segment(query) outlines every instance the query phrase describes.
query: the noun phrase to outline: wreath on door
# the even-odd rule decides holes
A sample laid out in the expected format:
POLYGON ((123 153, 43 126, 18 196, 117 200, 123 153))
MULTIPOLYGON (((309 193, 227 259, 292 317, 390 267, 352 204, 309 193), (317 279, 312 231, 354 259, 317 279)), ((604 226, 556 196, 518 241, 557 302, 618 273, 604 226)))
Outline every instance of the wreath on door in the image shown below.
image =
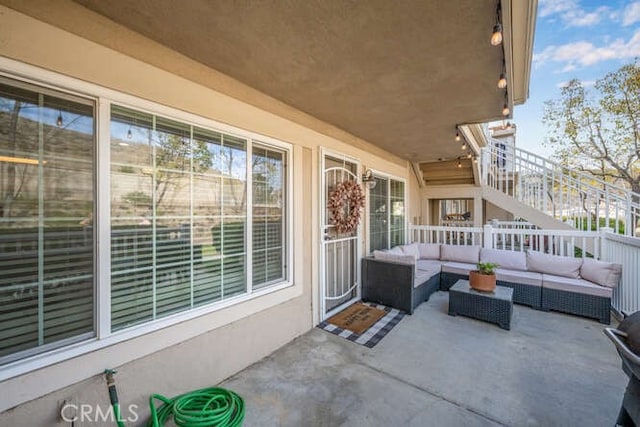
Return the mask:
POLYGON ((327 206, 330 212, 330 223, 335 226, 338 233, 349 233, 353 231, 358 227, 360 220, 360 213, 361 209, 364 205, 365 197, 362 188, 356 181, 349 180, 337 184, 329 193, 327 206))

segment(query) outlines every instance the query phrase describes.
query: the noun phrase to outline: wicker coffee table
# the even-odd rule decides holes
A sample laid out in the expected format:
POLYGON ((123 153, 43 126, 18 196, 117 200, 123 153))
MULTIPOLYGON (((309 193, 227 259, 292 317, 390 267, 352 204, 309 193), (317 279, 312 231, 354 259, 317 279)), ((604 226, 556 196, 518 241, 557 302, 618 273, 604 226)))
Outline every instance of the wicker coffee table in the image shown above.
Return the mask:
POLYGON ((496 286, 495 292, 480 292, 475 290, 470 287, 468 280, 458 280, 449 290, 449 309, 448 314, 453 316, 460 315, 497 324, 503 329, 510 330, 510 326, 513 308, 513 289, 501 286, 496 286))

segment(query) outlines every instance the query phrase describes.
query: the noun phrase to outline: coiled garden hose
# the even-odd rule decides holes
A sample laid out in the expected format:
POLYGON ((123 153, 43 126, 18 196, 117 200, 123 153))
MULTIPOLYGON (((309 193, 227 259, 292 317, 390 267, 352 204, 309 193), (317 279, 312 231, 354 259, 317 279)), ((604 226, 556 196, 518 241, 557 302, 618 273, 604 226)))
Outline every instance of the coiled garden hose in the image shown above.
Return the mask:
MULTIPOLYGON (((170 399, 157 394, 152 394, 149 400, 151 412, 151 417, 146 427, 161 427, 172 417, 176 425, 180 427, 238 427, 242 425, 245 413, 244 401, 240 396, 232 391, 215 387, 210 387, 186 393, 170 399), (156 408, 154 400, 158 400, 164 403, 160 407, 156 408)), ((121 418, 120 408, 113 376, 117 371, 105 369, 105 373, 115 420, 118 427, 126 427, 121 418)))
POLYGON ((164 426, 165 422, 172 416, 176 425, 180 427, 207 427, 211 426, 228 427, 236 427, 242 425, 245 413, 244 402, 242 398, 234 392, 222 388, 212 387, 191 392, 169 399, 161 395, 153 394, 150 398, 151 417, 146 427, 157 427, 164 426), (165 403, 156 410, 154 399, 165 403))

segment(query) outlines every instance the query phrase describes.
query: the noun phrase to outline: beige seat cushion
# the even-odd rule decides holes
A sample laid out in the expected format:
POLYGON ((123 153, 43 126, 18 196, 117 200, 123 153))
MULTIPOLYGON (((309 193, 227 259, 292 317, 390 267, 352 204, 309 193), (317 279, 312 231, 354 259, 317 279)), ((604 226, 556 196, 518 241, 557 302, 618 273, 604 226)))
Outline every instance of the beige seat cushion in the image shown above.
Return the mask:
POLYGON ((498 268, 496 271, 496 280, 506 282, 514 283, 518 283, 528 285, 542 287, 542 273, 524 271, 514 270, 510 270, 498 268))
MULTIPOLYGON (((417 270, 416 268, 414 279, 414 287, 417 287, 424 283, 432 277, 434 276, 433 272, 426 271, 422 270, 417 270)), ((439 274, 439 271, 438 273, 435 274, 439 274)))
POLYGON ((583 279, 575 279, 553 275, 543 274, 542 276, 543 284, 543 288, 553 289, 570 292, 596 296, 600 297, 611 298, 614 291, 610 288, 598 285, 583 279))
POLYGON ((416 268, 420 270, 427 271, 437 271, 438 273, 442 270, 441 269, 442 262, 438 260, 430 260, 420 259, 416 261, 416 268))
POLYGON ((444 272, 462 275, 469 275, 469 271, 478 269, 476 264, 453 262, 444 262, 442 265, 442 272, 444 272))

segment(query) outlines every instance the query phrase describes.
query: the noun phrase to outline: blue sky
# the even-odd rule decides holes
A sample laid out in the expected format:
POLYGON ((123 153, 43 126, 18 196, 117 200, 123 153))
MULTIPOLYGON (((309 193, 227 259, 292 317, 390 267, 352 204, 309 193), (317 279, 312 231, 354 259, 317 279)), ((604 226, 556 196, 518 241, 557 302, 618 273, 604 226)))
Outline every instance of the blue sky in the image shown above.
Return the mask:
POLYGON ((550 154, 553 150, 542 147, 542 142, 548 133, 542 122, 544 101, 559 98, 561 85, 574 78, 580 79, 588 89, 596 80, 628 63, 633 62, 635 58, 640 58, 640 0, 539 0, 534 46, 534 52, 530 86, 530 97, 524 105, 515 107, 514 114, 514 121, 517 125, 517 146, 526 150, 541 154, 550 154))

